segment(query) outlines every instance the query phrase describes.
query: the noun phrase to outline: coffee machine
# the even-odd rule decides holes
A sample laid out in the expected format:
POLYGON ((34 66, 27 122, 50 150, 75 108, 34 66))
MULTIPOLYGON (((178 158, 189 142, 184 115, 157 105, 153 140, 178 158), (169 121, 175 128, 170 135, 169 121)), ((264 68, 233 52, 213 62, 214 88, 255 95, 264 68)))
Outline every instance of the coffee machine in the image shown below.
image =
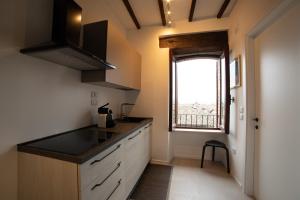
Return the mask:
POLYGON ((103 128, 110 128, 115 126, 115 122, 113 120, 112 114, 112 110, 107 107, 109 104, 110 103, 106 103, 106 104, 98 108, 98 127, 103 128))

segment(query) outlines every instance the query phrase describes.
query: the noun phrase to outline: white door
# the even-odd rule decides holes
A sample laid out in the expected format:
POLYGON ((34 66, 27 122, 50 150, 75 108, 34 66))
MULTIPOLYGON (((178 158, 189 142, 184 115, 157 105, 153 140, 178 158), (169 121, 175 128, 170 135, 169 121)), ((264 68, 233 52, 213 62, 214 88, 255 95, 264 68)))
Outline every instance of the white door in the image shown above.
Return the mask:
POLYGON ((256 95, 257 115, 259 118, 259 128, 255 135, 255 153, 254 190, 256 199, 261 200, 300 200, 300 131, 299 127, 300 123, 300 42, 300 4, 298 3, 292 7, 282 16, 256 37, 254 43, 256 95))

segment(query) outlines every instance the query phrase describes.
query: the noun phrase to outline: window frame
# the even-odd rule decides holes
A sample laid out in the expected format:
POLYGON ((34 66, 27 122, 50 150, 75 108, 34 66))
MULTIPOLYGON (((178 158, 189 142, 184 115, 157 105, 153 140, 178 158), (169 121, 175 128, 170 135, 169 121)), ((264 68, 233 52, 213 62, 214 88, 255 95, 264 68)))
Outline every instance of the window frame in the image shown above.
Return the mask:
POLYGON ((173 61, 181 55, 199 56, 215 56, 219 57, 224 54, 225 60, 225 70, 226 68, 225 77, 226 88, 225 91, 225 106, 224 127, 219 131, 224 133, 229 134, 230 106, 230 89, 229 56, 228 33, 227 31, 216 31, 214 32, 207 32, 197 33, 183 34, 171 35, 163 36, 159 37, 159 48, 169 48, 169 131, 172 132, 173 130, 173 123, 172 125, 173 117, 173 111, 172 107, 173 103, 173 76, 172 78, 173 71, 172 67, 173 65, 173 61))
MULTIPOLYGON (((212 59, 217 61, 217 64, 216 69, 221 71, 221 62, 220 64, 221 58, 218 56, 214 56, 204 55, 198 56, 190 56, 182 57, 179 59, 172 59, 172 62, 175 62, 174 67, 172 63, 172 69, 169 70, 172 71, 172 79, 174 78, 173 76, 175 76, 175 80, 176 81, 172 80, 172 91, 173 93, 175 90, 175 114, 174 118, 175 122, 177 122, 178 112, 178 88, 177 63, 182 61, 198 59, 212 59), (173 88, 175 85, 175 89, 173 88)), ((218 107, 219 109, 218 100, 218 74, 217 76, 218 71, 217 70, 216 76, 216 82, 217 80, 216 87, 216 125, 219 127, 214 128, 210 128, 206 127, 202 128, 198 127, 186 126, 187 127, 181 126, 177 126, 177 123, 173 123, 173 116, 172 117, 172 129, 176 129, 197 130, 211 130, 220 131, 223 129, 220 127, 218 113, 219 112, 218 107)), ((172 115, 173 115, 173 104, 174 104, 172 99, 172 115)), ((173 98, 174 94, 172 94, 172 98, 173 98)))

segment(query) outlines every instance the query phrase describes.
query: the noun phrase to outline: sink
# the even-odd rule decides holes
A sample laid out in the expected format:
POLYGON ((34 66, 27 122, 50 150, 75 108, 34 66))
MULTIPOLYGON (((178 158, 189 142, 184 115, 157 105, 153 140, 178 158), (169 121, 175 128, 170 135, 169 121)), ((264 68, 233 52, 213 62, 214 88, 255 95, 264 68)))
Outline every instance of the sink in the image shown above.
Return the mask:
POLYGON ((146 119, 147 118, 137 117, 127 117, 123 119, 119 119, 118 121, 120 122, 133 123, 138 123, 146 119))

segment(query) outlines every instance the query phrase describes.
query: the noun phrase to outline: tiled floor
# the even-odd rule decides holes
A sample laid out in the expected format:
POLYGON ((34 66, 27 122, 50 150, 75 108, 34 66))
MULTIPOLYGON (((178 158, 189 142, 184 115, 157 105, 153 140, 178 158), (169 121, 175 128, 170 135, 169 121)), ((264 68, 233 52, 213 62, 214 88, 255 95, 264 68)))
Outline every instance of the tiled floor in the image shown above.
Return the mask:
POLYGON ((208 161, 204 163, 204 167, 202 170, 200 167, 200 160, 175 159, 173 162, 173 170, 169 194, 169 200, 252 200, 242 193, 241 189, 231 176, 226 173, 226 169, 219 163, 215 163, 208 161))

